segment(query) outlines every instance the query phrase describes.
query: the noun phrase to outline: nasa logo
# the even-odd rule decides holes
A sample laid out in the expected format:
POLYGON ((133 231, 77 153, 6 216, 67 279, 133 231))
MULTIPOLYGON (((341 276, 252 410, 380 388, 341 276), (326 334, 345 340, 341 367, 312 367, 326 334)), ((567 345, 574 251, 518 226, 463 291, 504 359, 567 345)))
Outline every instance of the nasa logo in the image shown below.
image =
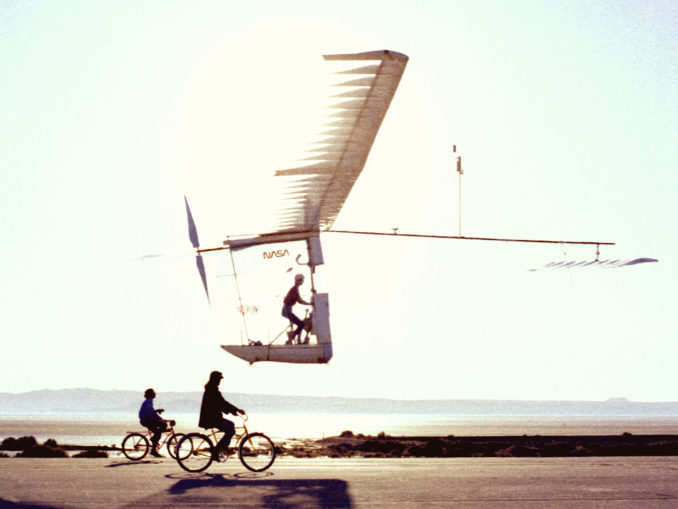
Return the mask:
POLYGON ((268 259, 282 257, 291 255, 287 249, 283 249, 285 250, 275 250, 267 252, 264 252, 263 255, 264 259, 268 259))

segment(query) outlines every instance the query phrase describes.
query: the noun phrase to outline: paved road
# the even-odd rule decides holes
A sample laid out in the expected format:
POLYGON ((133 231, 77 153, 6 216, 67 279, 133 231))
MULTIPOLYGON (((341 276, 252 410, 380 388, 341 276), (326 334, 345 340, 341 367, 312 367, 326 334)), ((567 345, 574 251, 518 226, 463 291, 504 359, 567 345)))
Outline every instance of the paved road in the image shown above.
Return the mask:
POLYGON ((678 457, 647 457, 599 458, 531 458, 375 459, 278 459, 269 472, 257 474, 246 471, 237 461, 212 466, 205 474, 188 474, 169 458, 134 463, 121 459, 40 459, 0 458, 0 507, 163 507, 167 506, 202 507, 331 508, 343 509, 378 508, 533 508, 537 507, 606 508, 678 507, 678 457))

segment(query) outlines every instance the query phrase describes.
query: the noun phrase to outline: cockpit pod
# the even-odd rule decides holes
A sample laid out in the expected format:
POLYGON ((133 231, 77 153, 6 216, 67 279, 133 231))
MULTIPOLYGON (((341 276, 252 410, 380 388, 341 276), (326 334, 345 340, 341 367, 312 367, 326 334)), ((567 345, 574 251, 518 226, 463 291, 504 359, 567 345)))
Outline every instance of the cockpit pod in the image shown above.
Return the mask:
POLYGON ((316 363, 328 363, 332 356, 332 345, 329 312, 329 297, 327 293, 320 293, 316 291, 314 278, 316 266, 322 265, 324 261, 318 232, 278 233, 243 239, 226 240, 223 245, 233 252, 255 246, 266 244, 277 244, 302 240, 306 241, 306 247, 308 259, 306 263, 297 258, 297 263, 308 266, 310 270, 312 312, 310 318, 310 328, 308 341, 301 344, 284 344, 280 334, 267 344, 249 339, 248 344, 232 345, 220 345, 223 349, 229 353, 250 363, 266 361, 303 364, 316 363))

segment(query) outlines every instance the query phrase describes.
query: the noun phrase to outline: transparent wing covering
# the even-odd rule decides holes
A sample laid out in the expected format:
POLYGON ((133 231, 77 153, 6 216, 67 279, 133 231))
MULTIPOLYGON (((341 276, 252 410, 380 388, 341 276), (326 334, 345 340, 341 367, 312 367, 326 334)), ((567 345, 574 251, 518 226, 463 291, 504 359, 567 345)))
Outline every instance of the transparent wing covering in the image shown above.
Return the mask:
POLYGON ((324 124, 321 128, 319 135, 302 155, 297 166, 278 170, 275 175, 284 191, 284 196, 279 206, 277 216, 277 231, 317 231, 330 228, 363 168, 376 136, 403 74, 408 58, 400 53, 385 50, 357 54, 325 55, 324 59, 334 70, 329 79, 329 94, 324 124))
MULTIPOLYGON (((220 304, 212 310, 219 315, 218 319, 225 327, 229 338, 242 338, 241 343, 246 344, 250 340, 267 344, 289 325, 289 321, 281 315, 284 296, 293 285, 295 274, 305 275, 305 282, 300 289, 301 298, 309 302, 311 298, 310 271, 306 264, 308 256, 305 241, 274 244, 263 244, 233 251, 232 256, 223 252, 206 257, 211 278, 210 289, 213 301, 220 304), (233 273, 234 265, 237 277, 233 273)), ((303 320, 304 316, 304 306, 296 306, 295 311, 303 320)), ((277 340, 275 344, 284 344, 286 338, 277 340)))

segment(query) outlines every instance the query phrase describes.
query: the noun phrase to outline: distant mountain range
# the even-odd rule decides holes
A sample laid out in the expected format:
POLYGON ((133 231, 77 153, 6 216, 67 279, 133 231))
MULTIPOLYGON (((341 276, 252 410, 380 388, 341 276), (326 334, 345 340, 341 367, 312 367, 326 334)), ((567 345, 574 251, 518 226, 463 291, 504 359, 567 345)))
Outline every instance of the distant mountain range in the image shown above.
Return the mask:
MULTIPOLYGON (((678 402, 634 402, 621 398, 614 398, 603 401, 542 401, 500 400, 399 400, 367 398, 319 397, 226 393, 226 399, 249 412, 272 413, 393 413, 504 416, 580 416, 584 417, 609 416, 678 416, 678 402)), ((41 390, 15 394, 9 393, 0 393, 0 414, 99 413, 135 413, 143 399, 142 393, 135 391, 80 389, 64 389, 60 390, 41 390)), ((173 413, 198 413, 203 392, 166 392, 158 395, 154 406, 164 408, 173 413)))

